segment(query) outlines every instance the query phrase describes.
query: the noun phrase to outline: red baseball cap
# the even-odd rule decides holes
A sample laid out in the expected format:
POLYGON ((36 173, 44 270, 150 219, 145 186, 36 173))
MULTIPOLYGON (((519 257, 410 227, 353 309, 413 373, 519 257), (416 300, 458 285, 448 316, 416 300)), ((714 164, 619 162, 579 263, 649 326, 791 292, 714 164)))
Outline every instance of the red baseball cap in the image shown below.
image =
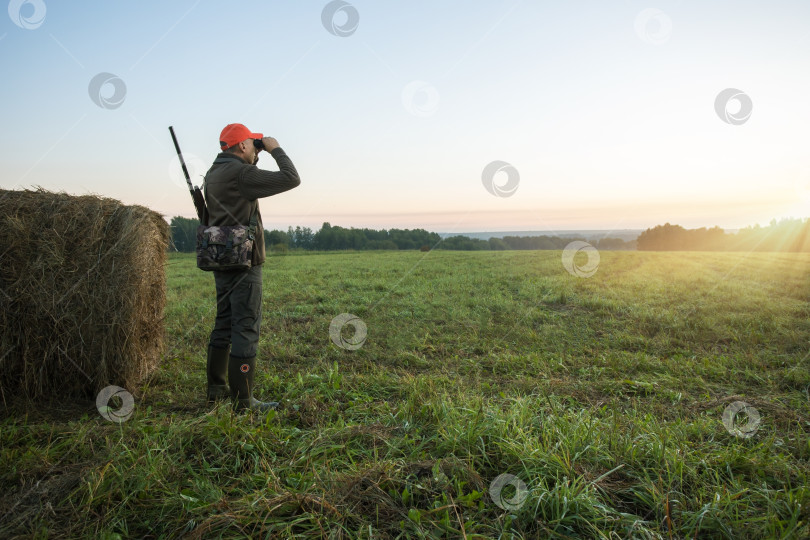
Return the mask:
POLYGON ((220 145, 223 150, 231 147, 247 139, 262 139, 264 134, 258 133, 252 133, 245 125, 236 123, 238 124, 229 124, 223 129, 220 135, 220 145))

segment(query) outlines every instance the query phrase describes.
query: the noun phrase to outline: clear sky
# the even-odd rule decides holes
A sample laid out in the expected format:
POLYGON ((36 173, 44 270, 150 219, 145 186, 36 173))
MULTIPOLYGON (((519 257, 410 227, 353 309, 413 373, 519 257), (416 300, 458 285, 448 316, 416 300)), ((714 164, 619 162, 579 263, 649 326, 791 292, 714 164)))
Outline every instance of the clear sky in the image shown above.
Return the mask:
MULTIPOLYGON (((277 138, 301 173, 301 187, 261 202, 265 228, 334 225, 381 228, 423 228, 436 231, 480 231, 645 228, 669 221, 688 227, 715 226, 736 228, 783 217, 810 217, 810 1, 742 1, 379 1, 356 0, 337 5, 323 0, 249 1, 175 0, 159 2, 12 0, 0 20, 2 188, 42 187, 77 194, 94 193, 153 208, 169 217, 194 215, 167 128, 173 124, 198 184, 217 152, 219 131, 234 121, 277 138), (487 165, 497 160, 509 165, 489 177, 490 191, 484 184, 487 165), (743 94, 715 106, 726 88, 743 94)), ((272 157, 264 153, 258 166, 276 170, 272 157)))

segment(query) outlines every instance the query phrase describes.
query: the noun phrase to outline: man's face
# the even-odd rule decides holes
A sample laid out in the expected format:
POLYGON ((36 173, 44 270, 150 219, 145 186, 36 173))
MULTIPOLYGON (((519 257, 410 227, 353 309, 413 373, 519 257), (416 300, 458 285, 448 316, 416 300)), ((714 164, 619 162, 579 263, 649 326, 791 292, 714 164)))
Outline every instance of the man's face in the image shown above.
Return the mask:
POLYGON ((247 162, 252 164, 256 161, 257 151, 253 142, 253 138, 250 138, 246 140, 245 139, 244 143, 246 147, 244 151, 245 158, 247 162))

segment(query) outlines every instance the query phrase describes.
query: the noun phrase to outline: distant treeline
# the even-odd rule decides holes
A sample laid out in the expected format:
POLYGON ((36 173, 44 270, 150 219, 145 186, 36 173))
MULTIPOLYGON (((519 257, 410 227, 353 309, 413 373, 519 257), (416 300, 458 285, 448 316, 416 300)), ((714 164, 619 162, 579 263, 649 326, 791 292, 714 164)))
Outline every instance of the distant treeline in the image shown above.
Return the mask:
POLYGON ((664 224, 646 230, 637 238, 637 250, 676 251, 680 250, 709 251, 805 251, 810 251, 810 219, 784 219, 778 222, 773 219, 769 226, 762 227, 758 225, 739 230, 736 234, 727 233, 719 227, 694 229, 686 229, 678 225, 664 224))
MULTIPOLYGON (((560 250, 575 240, 587 240, 583 238, 564 238, 553 236, 509 236, 485 240, 461 236, 451 236, 443 240, 439 234, 421 229, 388 229, 346 228, 332 225, 326 221, 316 233, 309 227, 288 227, 287 231, 276 230, 264 231, 265 246, 268 251, 285 252, 291 249, 328 251, 333 250, 413 250, 417 249, 476 250, 560 250)), ((195 250, 198 220, 175 216, 171 221, 173 247, 178 251, 191 252, 195 250)), ((616 238, 603 238, 589 242, 600 250, 635 249, 635 241, 626 241, 616 238)))
MULTIPOLYGON (((600 250, 648 250, 669 251, 674 250, 737 251, 810 251, 810 219, 787 219, 777 222, 773 221, 766 227, 755 226, 742 229, 735 234, 727 233, 720 227, 689 229, 667 223, 646 230, 635 240, 627 241, 617 238, 592 239, 550 236, 507 236, 485 240, 461 236, 453 236, 442 239, 439 234, 421 229, 390 229, 346 228, 325 223, 316 233, 309 227, 288 227, 287 231, 276 230, 264 231, 265 246, 268 251, 283 252, 290 250, 421 250, 437 249, 473 251, 482 250, 561 250, 574 240, 584 240, 600 250)), ((195 251, 197 220, 175 216, 171 221, 173 247, 178 251, 190 252, 195 251)))

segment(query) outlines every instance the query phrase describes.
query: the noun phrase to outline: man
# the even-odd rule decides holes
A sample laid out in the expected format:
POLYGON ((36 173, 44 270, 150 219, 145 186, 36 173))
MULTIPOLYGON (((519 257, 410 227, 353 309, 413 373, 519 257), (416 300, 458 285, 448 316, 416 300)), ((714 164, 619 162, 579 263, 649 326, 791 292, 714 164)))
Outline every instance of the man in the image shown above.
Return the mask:
POLYGON ((250 269, 242 271, 214 271, 217 299, 217 313, 214 328, 210 335, 207 362, 207 403, 230 397, 236 411, 253 410, 265 412, 278 406, 277 402, 262 402, 253 397, 255 367, 261 320, 262 292, 262 265, 265 261, 264 231, 257 199, 278 194, 300 185, 300 178, 292 162, 274 138, 252 132, 242 124, 229 124, 222 131, 220 137, 221 150, 206 175, 203 188, 209 214, 209 226, 248 224, 253 213, 257 213, 257 228, 250 269), (273 156, 279 168, 278 172, 262 170, 256 167, 259 150, 253 140, 262 141, 265 150, 273 156), (226 384, 226 373, 230 389, 226 384))

